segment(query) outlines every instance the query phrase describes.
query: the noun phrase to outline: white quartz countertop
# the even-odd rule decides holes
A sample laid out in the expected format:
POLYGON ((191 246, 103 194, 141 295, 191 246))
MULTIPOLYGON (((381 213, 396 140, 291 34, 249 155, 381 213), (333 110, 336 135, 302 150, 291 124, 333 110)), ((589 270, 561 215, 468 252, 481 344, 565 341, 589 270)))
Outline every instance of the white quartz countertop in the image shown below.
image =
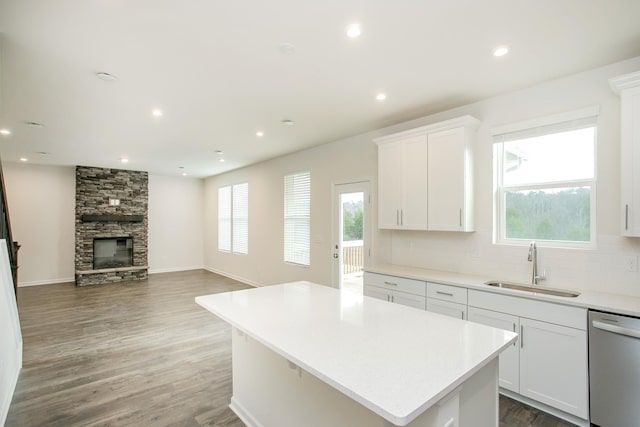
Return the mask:
POLYGON ((494 358, 517 338, 514 333, 403 306, 308 282, 295 282, 284 284, 197 297, 197 303, 267 347, 394 424, 402 426, 409 423, 461 384, 494 358))
MULTIPOLYGON (((640 316, 640 298, 631 296, 606 293, 567 288, 571 290, 576 290, 582 294, 577 297, 573 298, 555 296, 487 286, 485 282, 492 280, 499 280, 501 277, 485 277, 452 272, 425 269, 388 264, 364 268, 368 272, 377 273, 414 279, 424 281, 465 287, 469 289, 475 289, 483 291, 510 295, 573 306, 612 312, 633 316, 640 316)), ((546 285, 539 285, 542 289, 546 285)))

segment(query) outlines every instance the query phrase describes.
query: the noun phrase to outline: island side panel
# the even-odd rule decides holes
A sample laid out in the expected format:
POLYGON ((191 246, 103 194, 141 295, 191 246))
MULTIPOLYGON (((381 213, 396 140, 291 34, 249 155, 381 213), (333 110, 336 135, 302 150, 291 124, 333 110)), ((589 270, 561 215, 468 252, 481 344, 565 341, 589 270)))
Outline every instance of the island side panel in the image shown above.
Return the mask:
POLYGON ((460 395, 460 416, 459 427, 498 426, 499 422, 499 383, 498 379, 499 365, 499 358, 496 357, 464 383, 460 395))
MULTIPOLYGON (((233 395, 230 407, 249 427, 297 427, 301 425, 308 427, 335 425, 347 425, 351 427, 392 427, 403 423, 394 424, 305 371, 233 327, 232 340, 233 362, 233 395)), ((497 359, 493 360, 452 393, 407 425, 411 427, 482 426, 497 426, 497 359), (465 408, 467 422, 461 423, 459 418, 460 408, 465 408)))

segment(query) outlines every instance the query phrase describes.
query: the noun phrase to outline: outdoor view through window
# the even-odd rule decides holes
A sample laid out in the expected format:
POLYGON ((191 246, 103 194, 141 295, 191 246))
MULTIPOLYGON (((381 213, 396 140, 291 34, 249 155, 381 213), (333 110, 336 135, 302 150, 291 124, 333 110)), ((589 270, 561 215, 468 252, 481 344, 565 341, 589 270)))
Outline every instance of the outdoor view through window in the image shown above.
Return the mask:
POLYGON ((499 159, 498 178, 498 207, 497 211, 500 216, 500 236, 502 241, 518 240, 516 239, 592 243, 592 227, 595 191, 595 146, 596 128, 594 124, 590 126, 552 132, 543 132, 539 135, 509 140, 495 145, 499 159))

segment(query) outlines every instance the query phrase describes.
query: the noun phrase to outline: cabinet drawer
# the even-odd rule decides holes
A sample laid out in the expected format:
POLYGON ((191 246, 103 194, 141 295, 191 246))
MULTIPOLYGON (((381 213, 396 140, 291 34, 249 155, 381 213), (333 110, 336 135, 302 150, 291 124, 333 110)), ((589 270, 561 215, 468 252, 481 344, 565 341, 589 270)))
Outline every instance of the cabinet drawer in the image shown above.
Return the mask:
POLYGON ((467 304, 467 290, 468 289, 454 286, 428 282, 427 285, 427 295, 429 298, 433 298, 445 301, 448 301, 460 304, 467 304))
POLYGON ((373 285, 388 289, 422 296, 426 296, 426 282, 417 280, 381 274, 365 272, 364 277, 364 285, 373 285))

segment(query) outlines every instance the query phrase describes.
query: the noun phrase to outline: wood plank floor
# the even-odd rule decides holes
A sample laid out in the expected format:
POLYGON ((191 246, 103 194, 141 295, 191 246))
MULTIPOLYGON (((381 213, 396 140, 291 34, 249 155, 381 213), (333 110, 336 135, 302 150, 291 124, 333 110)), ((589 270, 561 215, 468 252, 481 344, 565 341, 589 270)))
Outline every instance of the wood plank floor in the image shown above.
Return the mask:
MULTIPOLYGON (((245 426, 227 406, 231 395, 231 368, 230 327, 194 303, 195 296, 247 288, 243 283, 202 270, 151 275, 146 281, 77 288, 72 283, 20 288, 18 298, 24 345, 23 367, 5 426, 217 426, 240 427, 245 426)), ((500 426, 546 426, 562 427, 570 425, 548 415, 501 396, 500 405, 500 426)))

